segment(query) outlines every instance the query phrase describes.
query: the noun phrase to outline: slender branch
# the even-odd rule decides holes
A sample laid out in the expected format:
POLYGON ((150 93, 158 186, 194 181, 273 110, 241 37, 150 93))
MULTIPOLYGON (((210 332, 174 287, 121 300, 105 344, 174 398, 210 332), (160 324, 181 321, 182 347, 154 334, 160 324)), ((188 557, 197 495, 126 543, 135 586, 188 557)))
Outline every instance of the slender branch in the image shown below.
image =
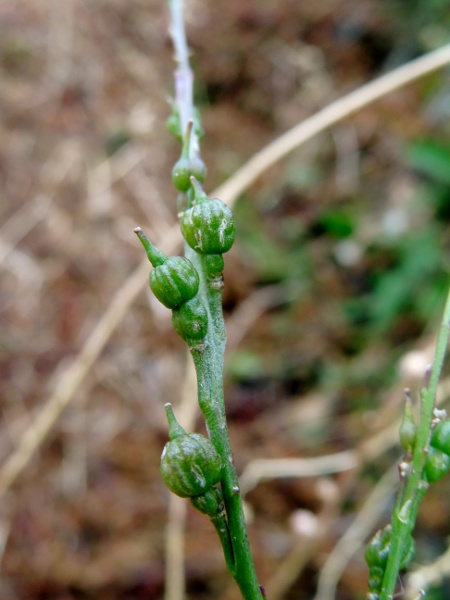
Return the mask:
POLYGON ((421 392, 421 403, 420 418, 417 431, 412 467, 406 488, 402 494, 400 506, 394 510, 392 518, 392 529, 393 533, 390 553, 384 577, 380 600, 388 600, 392 597, 405 548, 409 537, 413 531, 420 502, 428 486, 427 482, 423 480, 423 473, 428 447, 437 390, 450 334, 450 289, 449 289, 442 322, 439 333, 434 360, 431 369, 429 380, 421 392))

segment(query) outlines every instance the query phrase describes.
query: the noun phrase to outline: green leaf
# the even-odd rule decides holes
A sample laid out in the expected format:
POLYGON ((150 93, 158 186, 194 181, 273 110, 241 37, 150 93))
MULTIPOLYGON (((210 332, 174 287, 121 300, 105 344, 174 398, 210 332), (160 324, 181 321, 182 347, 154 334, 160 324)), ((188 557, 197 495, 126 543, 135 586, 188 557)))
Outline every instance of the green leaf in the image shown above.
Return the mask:
POLYGON ((433 140, 425 140, 411 143, 406 150, 405 158, 408 165, 412 168, 432 179, 438 182, 446 185, 450 185, 450 148, 433 140))

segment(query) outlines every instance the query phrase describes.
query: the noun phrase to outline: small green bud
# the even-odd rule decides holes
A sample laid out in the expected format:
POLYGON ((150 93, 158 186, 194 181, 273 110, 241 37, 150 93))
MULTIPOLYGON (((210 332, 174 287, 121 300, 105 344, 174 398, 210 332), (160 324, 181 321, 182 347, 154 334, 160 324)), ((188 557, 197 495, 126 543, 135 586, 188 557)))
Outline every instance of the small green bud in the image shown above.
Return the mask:
POLYGON ((437 424, 433 430, 430 442, 431 446, 445 453, 446 454, 450 455, 450 419, 444 419, 437 424))
POLYGON ((205 180, 207 172, 205 163, 198 157, 193 159, 180 157, 180 159, 175 164, 172 170, 172 181, 177 189, 182 192, 187 192, 191 186, 191 176, 202 182, 205 180))
POLYGON ((187 127, 183 143, 182 152, 180 158, 175 164, 172 170, 172 180, 176 188, 182 192, 187 192, 191 186, 191 177, 195 177, 199 181, 203 182, 206 177, 206 166, 202 160, 198 155, 191 156, 192 153, 190 148, 191 142, 191 134, 193 125, 193 121, 189 121, 187 127))
POLYGON ((380 592, 382 586, 385 570, 379 567, 375 566, 369 569, 368 589, 372 592, 380 592))
POLYGON ((160 302, 168 308, 174 310, 179 308, 184 304, 196 296, 199 288, 199 276, 193 264, 186 257, 170 257, 164 264, 153 269, 150 274, 150 286, 153 292, 160 302))
POLYGON ((136 228, 135 231, 144 247, 147 253, 148 258, 154 267, 150 274, 150 286, 153 292, 160 302, 172 310, 178 309, 182 305, 196 296, 199 288, 199 276, 193 264, 185 257, 168 257, 150 242, 140 228, 136 228))
POLYGON ((392 535, 392 529, 390 525, 388 525, 382 529, 377 531, 367 546, 365 552, 365 560, 369 567, 380 567, 384 570, 385 569, 390 551, 390 547, 392 535))
POLYGON ((445 475, 447 474, 450 469, 450 457, 443 452, 431 446, 428 449, 428 453, 426 459, 424 469, 424 473, 426 480, 430 483, 437 481, 445 475))
POLYGON ((204 201, 198 202, 190 209, 184 212, 181 222, 181 230, 184 238, 191 248, 202 254, 222 254, 228 251, 231 247, 235 238, 235 226, 233 216, 229 207, 219 199, 213 199, 204 201))
POLYGON ((411 452, 414 448, 417 429, 416 425, 414 421, 412 406, 412 402, 408 392, 406 394, 406 401, 405 405, 404 414, 400 427, 399 434, 401 443, 404 448, 407 452, 411 452))
POLYGON ((196 296, 172 312, 172 323, 176 332, 191 346, 205 338, 207 332, 208 322, 207 312, 202 303, 196 296))
POLYGON ((223 498, 221 490, 219 488, 214 486, 202 495, 191 497, 191 502, 194 507, 201 512, 210 516, 216 516, 224 510, 223 498))
POLYGON ((190 178, 192 175, 192 164, 189 158, 185 158, 181 157, 175 164, 172 170, 172 180, 175 186, 178 190, 182 192, 186 192, 190 188, 191 184, 190 178))
MULTIPOLYGON (((178 496, 185 497, 199 496, 206 493, 217 483, 221 480, 222 466, 221 459, 210 440, 200 434, 194 433, 184 434, 178 431, 174 432, 174 426, 175 417, 169 408, 168 416, 173 437, 165 446, 161 458, 160 469, 162 477, 167 487, 178 496)), ((182 429, 178 424, 178 428, 182 429)))

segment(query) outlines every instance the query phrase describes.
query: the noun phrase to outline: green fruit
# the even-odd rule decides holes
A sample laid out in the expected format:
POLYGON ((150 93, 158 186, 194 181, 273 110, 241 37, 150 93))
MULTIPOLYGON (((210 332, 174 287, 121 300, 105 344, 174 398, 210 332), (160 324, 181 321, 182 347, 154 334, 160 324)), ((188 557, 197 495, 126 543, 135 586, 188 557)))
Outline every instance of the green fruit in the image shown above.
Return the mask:
POLYGON ((428 452, 424 468, 424 473, 426 480, 430 483, 437 481, 445 475, 447 474, 450 469, 450 457, 446 454, 435 448, 430 446, 428 452))
POLYGON ((190 346, 204 339, 207 332, 208 322, 208 318, 206 310, 199 299, 195 297, 181 306, 177 309, 173 310, 172 317, 172 323, 175 330, 190 346))
POLYGON ((202 254, 222 254, 228 251, 231 247, 235 238, 235 226, 232 213, 228 206, 219 199, 214 199, 198 203, 190 209, 184 212, 181 222, 181 230, 184 238, 191 248, 202 254))
POLYGON ((430 443, 431 446, 445 453, 446 454, 450 455, 450 419, 446 419, 439 422, 433 430, 430 443))
POLYGON ((205 181, 207 173, 207 169, 205 164, 203 160, 198 156, 194 155, 191 159, 191 163, 192 175, 197 180, 202 183, 205 181))
POLYGON ((382 585, 385 571, 381 568, 375 566, 370 568, 369 573, 368 587, 370 592, 380 592, 382 585))
POLYGON ((160 302, 168 308, 174 310, 180 307, 185 303, 195 297, 199 288, 199 276, 193 264, 186 257, 170 257, 162 264, 153 269, 150 274, 150 286, 153 292, 160 302))
POLYGON ((186 192, 190 188, 191 184, 190 178, 192 175, 192 165, 191 161, 187 158, 181 157, 175 164, 172 170, 172 180, 175 186, 178 190, 182 192, 186 192))
POLYGON ((203 494, 198 496, 191 497, 191 502, 194 507, 201 512, 210 516, 214 516, 217 515, 224 510, 223 498, 222 493, 220 489, 216 487, 212 487, 212 488, 203 494))
POLYGON ((177 436, 165 445, 161 458, 160 469, 162 477, 167 487, 178 496, 185 497, 198 496, 205 493, 221 480, 222 465, 220 457, 211 442, 201 434, 191 433, 177 436))
POLYGON ((367 546, 365 552, 365 558, 369 568, 374 567, 379 567, 385 569, 390 551, 392 533, 392 529, 390 525, 387 525, 386 527, 376 532, 375 534, 367 546))
POLYGON ((198 157, 192 159, 186 158, 182 156, 175 164, 172 170, 172 181, 177 189, 182 192, 187 192, 191 186, 191 176, 195 177, 198 181, 203 182, 206 177, 206 164, 198 157))

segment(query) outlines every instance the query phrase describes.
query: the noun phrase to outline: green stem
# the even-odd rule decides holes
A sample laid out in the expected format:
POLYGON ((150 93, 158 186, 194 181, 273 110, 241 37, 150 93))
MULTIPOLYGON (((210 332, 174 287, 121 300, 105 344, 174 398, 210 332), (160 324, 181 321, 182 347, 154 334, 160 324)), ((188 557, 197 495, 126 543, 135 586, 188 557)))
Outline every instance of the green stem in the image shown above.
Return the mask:
POLYGON ((190 350, 193 356, 197 374, 199 404, 205 419, 207 427, 211 440, 222 459, 224 467, 221 483, 233 554, 233 568, 230 572, 236 581, 241 591, 243 598, 247 600, 261 600, 261 593, 256 576, 248 539, 238 481, 233 459, 223 404, 223 390, 222 375, 218 381, 213 335, 209 333, 205 350, 201 351, 194 349, 190 350))
POLYGON ((450 334, 450 289, 449 289, 433 362, 428 383, 421 389, 421 405, 419 421, 411 471, 401 504, 394 510, 392 518, 392 534, 391 548, 379 600, 391 600, 393 596, 403 555, 407 546, 409 537, 413 531, 420 502, 429 484, 423 478, 423 471, 427 453, 437 390, 450 334))
MULTIPOLYGON (((262 594, 257 580, 250 548, 237 476, 234 466, 225 412, 223 385, 223 360, 226 338, 222 309, 222 290, 208 284, 204 259, 185 244, 185 254, 193 263, 200 275, 199 297, 208 312, 208 329, 204 348, 192 347, 191 351, 196 368, 198 389, 198 399, 211 440, 222 459, 224 467, 221 485, 226 514, 226 518, 215 517, 213 523, 217 530, 223 547, 227 567, 237 583, 245 600, 261 600, 262 594)), ((181 122, 181 131, 185 132, 189 122, 194 119, 193 94, 193 77, 189 62, 189 57, 183 21, 183 0, 168 0, 171 18, 171 26, 170 30, 178 66, 175 72, 175 94, 181 122)), ((193 154, 200 156, 198 136, 194 126, 190 132, 190 147, 193 154)), ((190 189, 187 196, 194 195, 190 189)), ((185 205, 185 197, 180 204, 185 205)))
POLYGON ((261 600, 261 594, 256 575, 248 539, 237 475, 234 465, 225 412, 223 388, 223 358, 226 336, 222 310, 222 290, 214 289, 209 285, 204 266, 204 258, 186 246, 185 253, 194 263, 200 274, 200 286, 199 295, 208 312, 208 330, 205 349, 201 351, 196 349, 191 350, 196 368, 198 388, 198 398, 211 440, 221 457, 224 465, 223 476, 221 483, 229 530, 233 555, 233 569, 227 564, 228 569, 240 588, 243 598, 247 600, 261 600))
POLYGON ((227 568, 230 573, 233 573, 235 565, 233 550, 231 543, 230 535, 225 513, 222 512, 219 516, 210 517, 211 522, 215 528, 220 540, 222 547, 227 568))

